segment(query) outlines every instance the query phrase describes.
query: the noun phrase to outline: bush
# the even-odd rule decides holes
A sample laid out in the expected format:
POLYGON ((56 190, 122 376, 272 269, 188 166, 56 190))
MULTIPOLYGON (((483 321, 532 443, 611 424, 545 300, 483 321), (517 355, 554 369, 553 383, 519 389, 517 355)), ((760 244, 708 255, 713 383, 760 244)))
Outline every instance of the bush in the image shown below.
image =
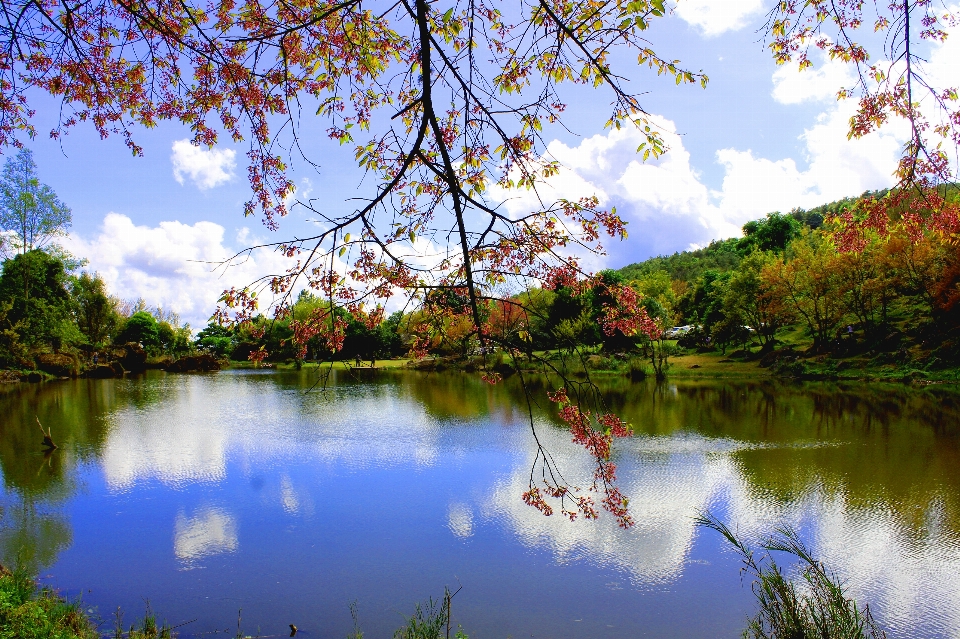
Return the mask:
POLYGON ((645 363, 639 359, 634 359, 629 362, 627 375, 631 380, 638 381, 645 379, 647 377, 648 373, 645 363))

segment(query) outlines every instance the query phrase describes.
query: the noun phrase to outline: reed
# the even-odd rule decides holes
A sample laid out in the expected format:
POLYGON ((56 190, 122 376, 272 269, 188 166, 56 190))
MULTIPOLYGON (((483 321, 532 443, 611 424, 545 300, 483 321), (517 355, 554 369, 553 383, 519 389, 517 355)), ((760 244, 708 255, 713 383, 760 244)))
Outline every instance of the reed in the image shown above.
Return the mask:
POLYGON ((734 547, 742 559, 744 572, 753 577, 751 586, 760 607, 756 616, 750 619, 742 637, 748 639, 886 639, 886 635, 873 618, 868 605, 860 606, 846 595, 838 577, 812 556, 795 531, 787 526, 781 526, 770 536, 760 542, 761 553, 757 554, 725 524, 713 515, 706 513, 697 518, 698 525, 715 530, 723 535, 734 547), (802 582, 798 583, 785 577, 782 568, 776 563, 773 553, 783 553, 799 561, 802 582))

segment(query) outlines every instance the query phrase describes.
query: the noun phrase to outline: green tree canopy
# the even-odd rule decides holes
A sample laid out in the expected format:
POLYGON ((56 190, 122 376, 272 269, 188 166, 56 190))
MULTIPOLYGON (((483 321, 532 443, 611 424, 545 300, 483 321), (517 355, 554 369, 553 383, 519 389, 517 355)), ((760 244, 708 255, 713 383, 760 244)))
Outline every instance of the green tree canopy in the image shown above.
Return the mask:
POLYGON ((71 304, 67 266, 61 256, 34 249, 4 262, 0 279, 0 300, 11 304, 8 318, 12 323, 22 322, 22 340, 27 344, 51 343, 55 345, 64 340, 73 341, 81 336, 72 321, 71 304))
POLYGON ((74 314, 79 330, 91 345, 102 346, 116 329, 121 319, 106 291, 106 286, 99 274, 90 275, 86 271, 74 280, 72 287, 72 291, 74 303, 74 314))
POLYGON ((748 254, 756 248, 762 251, 782 252, 790 242, 800 234, 802 227, 802 223, 790 215, 784 215, 778 212, 767 213, 767 218, 748 222, 742 227, 744 238, 738 241, 738 248, 743 255, 748 254))
POLYGON ((145 311, 140 311, 133 314, 125 323, 122 329, 115 339, 115 343, 139 342, 146 350, 156 350, 161 344, 157 320, 153 315, 145 311))

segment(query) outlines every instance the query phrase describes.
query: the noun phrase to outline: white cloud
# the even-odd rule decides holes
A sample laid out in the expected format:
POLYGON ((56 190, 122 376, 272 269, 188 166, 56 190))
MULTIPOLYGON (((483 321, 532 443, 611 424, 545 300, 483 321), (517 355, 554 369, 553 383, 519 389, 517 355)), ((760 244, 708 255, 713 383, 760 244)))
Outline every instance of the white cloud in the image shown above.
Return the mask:
POLYGON ((707 36, 715 36, 728 31, 740 29, 746 25, 749 19, 761 13, 764 8, 763 0, 679 0, 674 11, 680 18, 700 31, 707 36))
MULTIPOLYGON (((282 273, 289 265, 287 258, 263 249, 225 269, 216 269, 216 265, 234 255, 235 250, 224 243, 224 227, 202 220, 190 226, 177 221, 165 221, 154 227, 136 225, 125 215, 110 213, 105 218, 99 234, 91 239, 72 235, 64 243, 70 251, 89 260, 89 270, 99 272, 113 295, 126 299, 143 298, 149 306, 159 306, 177 313, 194 327, 204 327, 223 290, 232 286, 244 286, 265 275, 282 273)), ((242 230, 237 237, 249 237, 242 230)))
MULTIPOLYGON (((945 41, 934 44, 932 53, 929 57, 929 62, 924 67, 924 71, 928 74, 935 86, 943 86, 958 87, 960 83, 960 68, 956 63, 960 55, 960 28, 955 26, 947 29, 949 36, 945 41)), ((952 5, 946 10, 955 16, 960 16, 960 5, 952 5)))
POLYGON ((173 167, 173 175, 180 184, 184 184, 186 176, 201 190, 209 189, 225 183, 233 178, 236 165, 235 156, 235 151, 230 149, 205 149, 192 144, 186 139, 173 142, 171 160, 173 167))
MULTIPOLYGON (((596 195, 602 207, 615 207, 628 224, 629 242, 608 241, 604 244, 612 256, 623 251, 641 252, 624 259, 634 260, 646 255, 677 250, 694 241, 708 241, 715 237, 728 236, 737 232, 738 227, 730 225, 710 200, 710 193, 700 181, 673 123, 666 119, 656 117, 652 119, 671 151, 657 160, 642 163, 636 149, 646 138, 631 126, 585 139, 575 148, 556 141, 548 144, 547 154, 562 164, 561 172, 538 190, 543 200, 551 201, 561 196, 570 199, 596 195)), ((521 214, 539 206, 538 199, 528 191, 506 203, 511 214, 521 214)), ((585 267, 595 269, 605 265, 584 262, 585 267)))
POLYGON ((773 75, 773 99, 782 104, 799 104, 805 102, 836 100, 837 92, 842 88, 852 86, 856 80, 854 76, 852 65, 838 60, 829 60, 826 56, 821 54, 818 66, 801 71, 793 63, 780 66, 773 75))
MULTIPOLYGON (((616 265, 706 244, 711 240, 738 236, 743 223, 775 210, 786 212, 796 207, 806 208, 891 185, 904 134, 902 123, 893 122, 863 139, 847 140, 848 121, 857 105, 853 101, 833 102, 800 137, 804 150, 805 167, 795 158, 770 159, 756 156, 752 150, 731 148, 717 150, 716 159, 726 172, 719 190, 707 189, 672 121, 657 116, 652 117, 670 151, 659 159, 643 162, 635 150, 644 139, 636 129, 626 128, 585 139, 574 148, 557 141, 548 144, 547 154, 563 164, 560 174, 538 189, 541 199, 551 201, 558 197, 577 198, 596 194, 603 207, 614 207, 628 224, 629 241, 607 245, 616 265)), ((804 95, 827 95, 819 86, 834 82, 841 76, 832 66, 830 72, 799 79, 781 73, 777 89, 783 101, 797 101, 804 95)), ((507 201, 507 210, 515 216, 540 206, 537 196, 528 190, 507 201)))
POLYGON ((853 102, 845 101, 836 104, 828 111, 819 116, 816 124, 799 137, 804 143, 808 168, 801 171, 792 158, 775 161, 755 157, 751 151, 724 149, 717 152, 718 161, 726 168, 721 192, 715 194, 719 199, 719 205, 728 219, 745 221, 772 210, 788 211, 795 207, 810 207, 844 197, 858 195, 864 191, 890 186, 901 148, 901 140, 906 133, 903 123, 894 121, 880 131, 859 139, 847 140, 849 120, 856 106, 853 102))

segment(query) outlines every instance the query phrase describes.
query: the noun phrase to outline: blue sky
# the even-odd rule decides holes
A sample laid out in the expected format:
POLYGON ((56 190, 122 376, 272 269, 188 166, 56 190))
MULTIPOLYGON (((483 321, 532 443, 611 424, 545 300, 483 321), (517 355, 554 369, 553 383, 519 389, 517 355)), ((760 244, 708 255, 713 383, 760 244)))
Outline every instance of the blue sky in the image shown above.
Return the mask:
MULTIPOLYGON (((604 92, 580 88, 569 93, 567 121, 573 133, 558 128, 546 130, 550 153, 566 166, 552 186, 560 196, 598 195, 604 205, 615 206, 628 223, 629 238, 592 265, 615 267, 738 234, 741 224, 771 211, 810 206, 890 185, 903 131, 897 125, 861 141, 846 141, 846 126, 855 104, 835 101, 835 91, 848 80, 848 69, 820 60, 816 70, 799 73, 792 67, 775 67, 760 33, 769 0, 681 0, 672 15, 655 24, 649 35, 657 52, 711 76, 707 88, 674 86, 673 81, 635 65, 633 55, 623 58, 620 69, 634 90, 644 92, 643 105, 665 129, 670 152, 658 161, 643 164, 636 155, 637 133, 603 131, 611 96, 604 92)), ((284 268, 281 257, 263 252, 228 272, 212 272, 210 265, 253 243, 311 232, 308 217, 296 211, 283 221, 279 233, 271 233, 255 218, 243 218, 242 205, 249 198, 243 145, 222 144, 210 151, 189 146, 187 129, 170 123, 136 134, 146 156, 134 159, 118 137, 103 141, 89 128, 80 127, 58 142, 40 136, 31 143, 42 179, 73 209, 73 230, 65 245, 103 275, 114 294, 176 311, 195 327, 204 325, 223 289, 284 268)), ((319 123, 309 126, 306 144, 322 164, 318 173, 293 165, 300 192, 334 207, 348 207, 347 199, 356 195, 359 178, 351 149, 327 140, 319 123)), ((932 52, 931 65, 950 75, 958 52, 955 39, 932 52)), ((58 104, 37 100, 39 132, 53 126, 58 104)), ((526 201, 518 197, 507 206, 522 211, 526 201)))

